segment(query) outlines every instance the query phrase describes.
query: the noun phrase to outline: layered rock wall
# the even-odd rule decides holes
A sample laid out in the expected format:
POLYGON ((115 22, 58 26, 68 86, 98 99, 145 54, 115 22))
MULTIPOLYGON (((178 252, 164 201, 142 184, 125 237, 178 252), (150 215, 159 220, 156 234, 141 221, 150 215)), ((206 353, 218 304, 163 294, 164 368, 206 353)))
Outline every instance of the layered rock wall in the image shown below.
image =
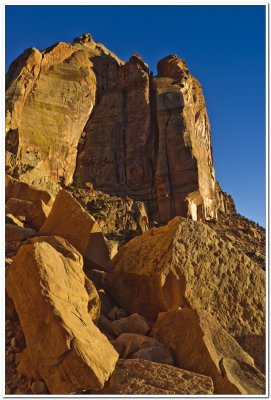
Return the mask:
POLYGON ((196 220, 216 217, 215 183, 210 136, 210 126, 201 87, 197 80, 191 76, 184 61, 176 56, 169 56, 158 62, 158 75, 154 77, 140 56, 134 53, 126 64, 102 45, 93 41, 90 35, 86 34, 75 40, 73 44, 59 43, 43 51, 30 49, 12 63, 7 76, 7 105, 6 114, 7 150, 15 155, 17 162, 23 163, 30 170, 36 169, 38 174, 44 174, 54 181, 68 185, 76 177, 81 183, 92 182, 95 188, 114 194, 127 195, 146 203, 151 214, 159 221, 166 222, 177 215, 185 216, 189 215, 196 220))

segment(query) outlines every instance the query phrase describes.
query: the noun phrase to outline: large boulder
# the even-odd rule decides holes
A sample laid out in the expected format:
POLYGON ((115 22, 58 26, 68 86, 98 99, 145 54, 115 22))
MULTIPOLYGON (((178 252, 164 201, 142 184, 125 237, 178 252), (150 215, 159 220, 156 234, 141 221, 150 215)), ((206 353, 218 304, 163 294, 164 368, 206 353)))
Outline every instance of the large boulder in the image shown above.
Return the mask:
POLYGON ((51 235, 63 237, 69 241, 86 259, 90 261, 92 266, 108 270, 111 266, 111 261, 105 239, 99 229, 94 219, 69 192, 63 189, 58 193, 51 211, 43 226, 41 228, 39 232, 40 235, 51 235))
POLYGON ((240 345, 254 360, 256 366, 264 375, 266 372, 266 368, 265 364, 266 360, 266 339, 265 335, 246 335, 244 336, 235 338, 240 345))
POLYGON ((7 202, 10 198, 14 198, 22 200, 29 201, 35 204, 37 201, 41 201, 48 206, 52 206, 54 200, 54 196, 46 190, 40 189, 32 185, 30 185, 24 182, 21 182, 7 175, 6 178, 6 187, 5 196, 7 202))
POLYGON ((49 214, 51 210, 51 207, 47 206, 42 200, 38 200, 34 202, 18 199, 13 198, 9 198, 6 203, 6 207, 10 213, 19 219, 23 219, 25 223, 29 224, 32 228, 38 231, 44 223, 49 214))
POLYGON ((121 335, 123 333, 137 333, 143 335, 147 334, 150 330, 150 326, 144 317, 143 317, 137 313, 135 313, 127 317, 121 318, 112 322, 112 326, 113 330, 117 336, 121 335))
MULTIPOLYGON (((60 253, 65 257, 68 257, 72 254, 77 254, 77 258, 81 259, 81 255, 68 241, 63 238, 56 236, 36 236, 27 240, 26 244, 30 243, 34 243, 45 242, 49 244, 60 253)), ((87 306, 88 312, 92 320, 95 322, 99 320, 101 308, 101 301, 99 295, 93 282, 88 277, 84 275, 84 287, 88 295, 88 302, 87 306)))
POLYGON ((182 309, 181 310, 168 312, 160 314, 152 330, 152 336, 167 346, 172 350, 176 364, 181 368, 185 369, 212 377, 216 394, 265 394, 265 377, 255 366, 253 360, 239 345, 222 327, 214 317, 204 310, 182 309))
POLYGON ((135 238, 122 247, 114 259, 114 271, 106 276, 107 287, 113 297, 130 313, 138 312, 147 318, 154 321, 160 311, 172 310, 181 307, 203 308, 215 315, 223 327, 230 333, 235 335, 252 334, 260 334, 264 333, 265 307, 265 274, 256 264, 230 244, 224 241, 209 227, 203 223, 177 217, 164 226, 148 231, 141 236, 135 238))
POLYGON ((113 372, 118 355, 107 339, 94 324, 88 312, 89 296, 85 288, 85 279, 82 256, 71 246, 52 237, 52 239, 56 244, 56 249, 46 241, 38 241, 21 246, 12 264, 7 268, 6 283, 8 294, 14 302, 24 333, 31 362, 47 385, 50 392, 56 394, 66 394, 86 390, 96 390, 101 388, 113 372))
POLYGON ((156 362, 164 364, 174 365, 174 361, 170 349, 165 346, 161 343, 153 338, 146 336, 138 334, 132 333, 123 333, 115 340, 110 341, 118 352, 121 358, 125 358, 142 359, 156 362))
POLYGON ((109 387, 105 390, 104 394, 135 395, 133 394, 142 395, 180 395, 184 394, 188 395, 203 394, 208 395, 213 394, 213 384, 211 378, 171 366, 157 363, 145 360, 119 360, 110 381, 109 387))
POLYGON ((16 224, 6 224, 5 227, 5 239, 7 243, 17 242, 21 242, 25 240, 30 237, 37 235, 37 232, 31 228, 27 228, 15 225, 16 224))

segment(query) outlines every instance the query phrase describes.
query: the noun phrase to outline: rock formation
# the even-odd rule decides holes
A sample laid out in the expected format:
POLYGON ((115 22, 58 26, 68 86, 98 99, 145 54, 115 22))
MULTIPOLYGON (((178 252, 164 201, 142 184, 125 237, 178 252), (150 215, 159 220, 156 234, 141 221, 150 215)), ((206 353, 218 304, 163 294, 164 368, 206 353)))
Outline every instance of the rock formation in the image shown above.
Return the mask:
POLYGON ((44 379, 50 391, 56 394, 62 394, 74 392, 85 389, 98 389, 102 387, 113 371, 118 357, 116 352, 106 338, 93 323, 88 313, 88 294, 84 287, 85 281, 81 256, 70 244, 58 243, 57 252, 47 241, 39 242, 22 246, 12 264, 8 269, 6 281, 8 294, 13 300, 19 314, 32 364, 44 379))
POLYGON ((156 77, 136 52, 125 63, 103 45, 94 41, 90 34, 83 34, 71 43, 60 42, 44 50, 28 49, 12 63, 6 76, 6 291, 5 295, 6 323, 6 395, 64 394, 97 395, 198 395, 225 394, 262 395, 265 391, 265 230, 258 225, 238 214, 231 196, 224 192, 215 178, 208 116, 200 83, 191 75, 184 61, 175 55, 170 55, 158 61, 156 77))
POLYGON ((158 62, 158 75, 154 77, 140 56, 134 53, 126 64, 99 43, 95 43, 89 34, 77 39, 71 44, 61 42, 43 51, 28 49, 12 63, 7 74, 6 110, 6 147, 15 165, 25 165, 21 178, 26 175, 35 183, 40 182, 42 173, 51 181, 68 184, 75 180, 92 183, 94 187, 115 194, 128 195, 146 203, 150 212, 161 222, 167 222, 176 215, 186 216, 190 214, 193 219, 215 218, 217 212, 215 182, 210 135, 210 126, 201 87, 197 80, 191 75, 184 61, 176 56, 168 56, 158 62))
POLYGON ((104 390, 103 394, 142 394, 153 395, 157 394, 166 395, 173 394, 178 395, 187 393, 194 394, 213 394, 213 384, 210 378, 202 375, 179 369, 167 365, 154 363, 154 362, 138 360, 120 360, 117 364, 116 369, 110 381, 109 388, 104 390))
POLYGON ((131 312, 137 312, 154 321, 159 312, 176 309, 182 307, 203 308, 216 316, 223 327, 232 335, 263 334, 264 330, 265 300, 265 282, 264 271, 240 251, 221 239, 214 231, 204 224, 176 216, 168 225, 158 228, 151 229, 141 236, 135 238, 122 247, 114 259, 114 271, 106 276, 107 287, 120 304, 131 312))
POLYGON ((225 331, 214 317, 204 310, 181 309, 183 310, 173 311, 160 314, 154 326, 152 336, 166 345, 171 348, 178 366, 198 373, 203 373, 212 377, 214 384, 214 393, 243 394, 262 393, 265 388, 265 382, 264 375, 255 367, 253 359, 246 353, 241 348, 235 340, 229 335, 225 331))

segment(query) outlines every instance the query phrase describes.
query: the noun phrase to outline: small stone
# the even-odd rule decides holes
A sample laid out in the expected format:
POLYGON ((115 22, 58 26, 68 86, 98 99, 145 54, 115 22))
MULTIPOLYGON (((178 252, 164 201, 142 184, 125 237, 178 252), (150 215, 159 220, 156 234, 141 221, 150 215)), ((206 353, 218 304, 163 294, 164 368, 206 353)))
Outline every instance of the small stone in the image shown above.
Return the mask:
POLYGON ((31 386, 31 390, 33 394, 41 394, 48 393, 47 387, 46 386, 44 382, 40 380, 40 381, 33 382, 31 386))
POLYGON ((115 306, 107 313, 107 317, 112 321, 116 320, 117 319, 116 316, 118 309, 119 308, 115 306))
POLYGON ((121 335, 123 333, 135 333, 143 335, 145 335, 149 332, 150 328, 150 326, 144 317, 143 317, 137 313, 135 313, 127 317, 119 319, 113 322, 112 321, 112 326, 113 330, 117 336, 121 335))

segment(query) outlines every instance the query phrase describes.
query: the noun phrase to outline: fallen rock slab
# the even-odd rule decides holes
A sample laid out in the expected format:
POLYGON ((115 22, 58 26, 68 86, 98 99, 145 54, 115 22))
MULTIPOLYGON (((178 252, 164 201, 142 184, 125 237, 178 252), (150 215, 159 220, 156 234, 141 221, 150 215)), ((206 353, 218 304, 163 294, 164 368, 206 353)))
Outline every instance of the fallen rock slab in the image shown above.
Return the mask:
POLYGON ((122 395, 129 394, 148 395, 185 394, 189 395, 198 394, 213 394, 213 387, 212 378, 167 365, 144 360, 119 360, 116 366, 116 368, 110 380, 109 387, 104 393, 109 394, 118 394, 122 395))
POLYGON ((32 202, 33 203, 40 200, 48 206, 52 205, 54 201, 54 196, 45 190, 40 189, 32 185, 30 185, 24 182, 19 181, 15 179, 8 175, 6 178, 6 192, 5 190, 6 201, 11 198, 14 198, 32 202))
POLYGON ((21 323, 32 364, 46 384, 50 392, 54 394, 65 394, 87 390, 96 390, 101 389, 112 373, 119 355, 106 338, 93 323, 88 312, 89 295, 85 289, 85 277, 82 269, 83 265, 82 258, 79 253, 68 248, 59 252, 46 242, 37 242, 21 246, 12 264, 7 268, 6 283, 7 292, 14 302, 21 323))
POLYGON ((248 336, 237 337, 235 338, 244 351, 248 353, 254 360, 256 366, 264 375, 266 370, 265 366, 266 346, 266 340, 265 335, 246 335, 248 336))
POLYGON ((170 350, 161 343, 153 338, 142 335, 130 333, 124 333, 119 336, 116 340, 111 341, 115 348, 118 352, 121 358, 127 358, 142 359, 173 365, 173 358, 170 350))
POLYGON ((30 228, 21 227, 16 225, 10 224, 6 224, 5 227, 5 239, 7 243, 17 242, 21 242, 25 240, 30 237, 37 235, 36 231, 30 228))
POLYGON ((45 204, 42 200, 38 200, 34 202, 19 199, 11 198, 7 201, 6 206, 10 213, 19 219, 23 216, 24 221, 30 225, 34 230, 39 230, 44 223, 50 212, 51 208, 45 204))
POLYGON ((121 335, 123 333, 135 333, 143 335, 145 335, 149 332, 150 328, 150 326, 144 317, 143 317, 137 313, 135 313, 127 317, 123 318, 122 318, 112 322, 112 327, 114 331, 117 336, 121 335))
POLYGON ((238 343, 226 332, 214 317, 204 310, 182 309, 181 310, 168 312, 160 314, 157 321, 153 327, 152 336, 171 349, 177 366, 202 374, 209 376, 213 379, 216 394, 265 394, 265 377, 255 366, 252 357, 241 349, 238 343))
MULTIPOLYGON (((82 256, 68 241, 63 238, 56 236, 38 236, 30 239, 25 244, 32 243, 44 242, 48 243, 55 249, 65 257, 69 257, 76 253, 78 259, 82 260, 82 256)), ((99 295, 93 282, 86 276, 84 276, 84 287, 88 295, 88 304, 87 306, 88 312, 92 320, 95 322, 99 320, 101 308, 101 301, 99 295)))
POLYGON ((141 236, 135 238, 122 247, 114 259, 114 271, 106 275, 106 287, 112 296, 130 313, 138 312, 150 321, 155 321, 159 312, 177 309, 181 307, 202 308, 215 315, 223 327, 234 336, 248 334, 263 334, 265 327, 265 272, 240 251, 236 249, 229 243, 224 241, 209 227, 203 223, 176 217, 165 226, 147 231, 141 236))
POLYGON ((94 218, 90 215, 70 193, 63 189, 58 193, 51 211, 43 226, 41 228, 39 232, 40 235, 51 235, 63 237, 69 241, 86 259, 93 263, 93 267, 99 267, 106 270, 106 269, 110 268, 111 262, 105 240, 100 231, 98 235, 93 236, 92 234, 97 232, 99 229, 94 218), (101 261, 102 265, 98 264, 101 261))

